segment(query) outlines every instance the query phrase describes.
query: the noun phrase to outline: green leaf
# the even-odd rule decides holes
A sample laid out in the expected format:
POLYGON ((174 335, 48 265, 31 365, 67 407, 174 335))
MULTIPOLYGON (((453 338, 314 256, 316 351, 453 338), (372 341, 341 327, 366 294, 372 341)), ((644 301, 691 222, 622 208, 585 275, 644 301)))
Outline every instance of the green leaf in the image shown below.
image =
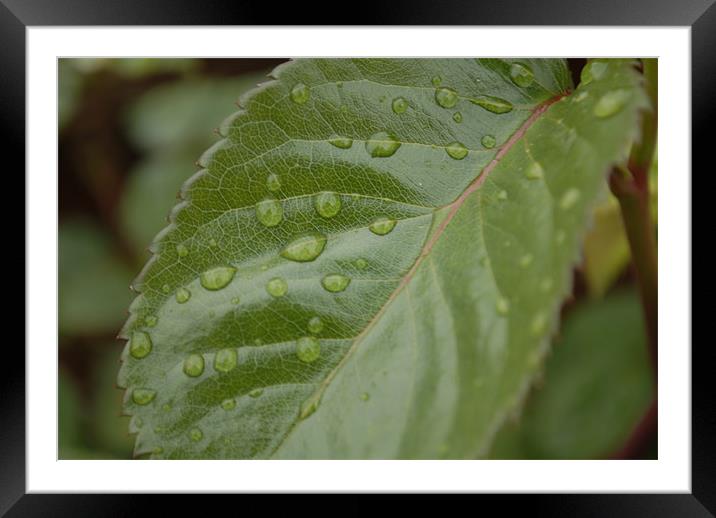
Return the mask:
POLYGON ((605 458, 613 454, 622 446, 650 405, 654 389, 647 349, 640 303, 635 292, 623 292, 578 307, 565 321, 562 338, 555 345, 553 355, 547 360, 545 378, 540 389, 532 395, 519 422, 513 422, 500 432, 491 453, 491 458, 552 459, 582 459, 605 458))
POLYGON ((129 339, 118 381, 126 390, 125 411, 134 416, 130 428, 138 433, 135 453, 160 458, 470 458, 486 453, 495 430, 520 403, 549 344, 591 206, 612 162, 625 158, 628 141, 635 136, 639 109, 647 106, 638 75, 628 61, 611 61, 573 94, 564 60, 366 60, 300 60, 277 68, 273 80, 243 97, 240 110, 220 127, 224 138, 199 160, 203 169, 185 184, 170 225, 152 244, 154 255, 134 285, 139 292, 122 335, 129 339), (156 327, 144 327, 147 318, 156 319, 156 327))

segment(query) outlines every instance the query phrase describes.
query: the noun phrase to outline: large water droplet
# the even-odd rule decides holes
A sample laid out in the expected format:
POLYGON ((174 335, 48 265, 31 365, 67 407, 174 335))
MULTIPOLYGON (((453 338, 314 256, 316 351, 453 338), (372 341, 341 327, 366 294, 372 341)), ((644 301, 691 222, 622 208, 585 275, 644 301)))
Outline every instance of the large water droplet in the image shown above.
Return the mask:
POLYGON ((488 111, 498 114, 503 114, 512 111, 513 105, 508 101, 500 98, 489 96, 481 96, 481 97, 470 99, 472 103, 477 105, 488 111))
POLYGON ((385 217, 379 217, 369 226, 369 230, 373 233, 377 235, 385 235, 389 233, 393 230, 396 225, 396 220, 385 217))
POLYGON ((280 277, 276 277, 268 281, 266 285, 266 291, 273 297, 277 298, 282 297, 287 293, 288 287, 287 283, 284 279, 280 277))
POLYGON ((179 244, 176 246, 176 250, 179 257, 184 257, 188 255, 188 248, 183 244, 179 244))
POLYGON ((323 287, 328 291, 335 293, 344 291, 350 283, 351 279, 343 275, 339 274, 329 274, 324 277, 321 282, 323 287))
POLYGON ((448 155, 452 158, 457 160, 461 160, 465 158, 468 154, 468 150, 462 143, 458 142, 451 143, 445 148, 448 155))
POLYGON ((537 180, 542 178, 544 173, 542 166, 537 162, 532 162, 527 168, 525 172, 526 178, 530 180, 537 180))
POLYGON ((229 411, 235 409, 236 405, 236 401, 232 398, 230 398, 222 401, 221 406, 223 410, 229 411))
POLYGON ((310 96, 310 89, 306 85, 302 83, 297 83, 292 89, 290 93, 290 97, 293 102, 299 104, 305 104, 308 100, 310 96))
POLYGON ((534 79, 533 73, 531 69, 525 65, 518 63, 512 63, 510 70, 510 76, 513 82, 518 86, 523 87, 527 87, 531 85, 534 79))
POLYGON ((590 83, 594 80, 599 80, 604 74, 607 70, 609 66, 607 62, 601 61, 590 61, 582 70, 580 76, 581 81, 581 85, 586 85, 590 83))
POLYGON ((407 111, 409 106, 408 101, 402 97, 398 97, 393 100, 392 105, 392 109, 395 114, 401 114, 407 111))
POLYGON ((190 430, 189 435, 190 439, 195 442, 196 442, 200 441, 203 437, 203 432, 198 428, 194 428, 190 430))
POLYGON ((132 399, 135 404, 140 405, 146 405, 150 403, 154 399, 156 395, 156 391, 151 389, 145 388, 134 388, 132 394, 132 399))
POLYGON ((454 90, 446 87, 436 88, 435 95, 435 100, 441 107, 446 108, 450 108, 454 107, 457 103, 459 99, 458 93, 454 90))
POLYGON ((372 135, 369 140, 366 141, 365 146, 369 154, 373 157, 390 157, 400 148, 401 144, 395 136, 386 132, 379 132, 372 135))
POLYGON ((149 334, 142 332, 133 332, 130 344, 130 354, 137 359, 141 359, 147 356, 152 351, 152 342, 149 334))
POLYGON ((272 227, 277 225, 283 220, 283 208, 281 203, 275 199, 265 199, 256 204, 256 214, 257 218, 261 224, 267 227, 272 227))
POLYGON ((193 354, 186 358, 183 365, 183 372, 188 376, 193 377, 197 377, 201 375, 204 370, 204 359, 202 355, 197 354, 193 354))
POLYGON ((203 287, 208 290, 219 290, 227 286, 232 280, 236 272, 236 268, 228 266, 219 266, 201 273, 200 278, 200 282, 203 287))
POLYGON ((311 234, 299 237, 288 244, 280 254, 283 257, 290 260, 300 262, 306 262, 315 260, 323 251, 325 247, 327 239, 324 235, 318 234, 311 234))
POLYGON ((569 188, 562 196, 560 200, 559 205, 562 210, 568 210, 575 206, 579 199, 581 195, 580 191, 575 188, 569 188))
POLYGON ((333 135, 328 141, 329 143, 338 148, 343 149, 348 149, 352 147, 353 141, 351 138, 338 135, 333 135))
POLYGON ((496 138, 492 135, 484 135, 481 140, 481 144, 487 149, 489 149, 493 148, 496 144, 496 138))
POLYGON ((501 297, 497 299, 495 304, 495 308, 499 316, 505 316, 509 313, 510 305, 508 299, 501 297))
POLYGON ((175 295, 175 300, 176 298, 177 303, 182 304, 187 302, 191 297, 191 292, 186 288, 182 287, 177 290, 177 291, 175 295))
POLYGON ((320 344, 318 340, 310 335, 305 337, 302 337, 297 340, 296 351, 297 358, 303 362, 310 363, 318 359, 320 355, 320 344))
POLYGON ((216 371, 224 373, 229 372, 238 366, 238 352, 233 348, 222 348, 215 354, 214 363, 214 368, 216 371))
POLYGON ((323 321, 318 317, 316 316, 311 318, 308 322, 307 328, 310 333, 315 334, 319 334, 323 330, 324 326, 323 321))
POLYGON ((598 101, 594 107, 593 111, 594 115, 600 118, 606 118, 614 115, 621 111, 631 96, 631 92, 624 89, 617 89, 609 92, 603 95, 598 101))
POLYGON ((269 191, 275 192, 281 189, 281 184, 280 179, 277 174, 272 173, 268 175, 266 182, 266 186, 269 191))
POLYGON ((316 195, 314 199, 314 206, 319 215, 325 218, 330 218, 336 215, 340 212, 342 205, 341 199, 339 195, 333 192, 323 192, 316 195))

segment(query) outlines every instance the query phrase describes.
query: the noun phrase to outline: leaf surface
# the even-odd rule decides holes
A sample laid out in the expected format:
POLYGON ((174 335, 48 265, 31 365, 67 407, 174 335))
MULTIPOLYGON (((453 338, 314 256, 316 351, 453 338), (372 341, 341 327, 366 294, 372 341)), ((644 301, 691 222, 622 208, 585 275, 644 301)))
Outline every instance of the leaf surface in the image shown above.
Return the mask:
POLYGON ((471 458, 485 454, 496 429, 521 402, 547 348, 591 206, 613 161, 623 158, 645 102, 638 75, 627 61, 600 62, 587 83, 570 96, 569 74, 563 60, 366 60, 301 60, 277 68, 273 80, 243 97, 241 110, 221 125, 223 139, 200 158, 201 171, 186 183, 169 227, 152 244, 153 256, 134 285, 139 292, 122 335, 129 339, 118 381, 127 390, 124 405, 137 436, 136 454, 151 453, 153 458, 471 458))

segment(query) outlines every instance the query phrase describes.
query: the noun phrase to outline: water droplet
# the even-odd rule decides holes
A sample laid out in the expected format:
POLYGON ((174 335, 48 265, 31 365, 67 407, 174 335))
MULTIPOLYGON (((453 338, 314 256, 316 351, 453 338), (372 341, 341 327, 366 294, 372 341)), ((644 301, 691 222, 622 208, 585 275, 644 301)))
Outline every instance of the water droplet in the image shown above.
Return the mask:
POLYGON ((493 148, 496 144, 496 138, 492 135, 484 135, 481 140, 481 144, 486 148, 489 149, 493 148))
POLYGON ((261 224, 267 227, 272 227, 277 225, 283 220, 283 208, 281 203, 275 199, 265 199, 256 204, 256 214, 257 218, 261 224))
POLYGON ((354 263, 356 268, 360 270, 364 270, 368 267, 368 263, 365 259, 361 258, 357 258, 354 263))
POLYGON ((274 192, 278 191, 281 187, 281 183, 278 175, 272 173, 268 175, 266 182, 266 186, 268 190, 274 192))
POLYGON ((454 90, 450 88, 445 87, 441 87, 436 89, 435 94, 435 99, 438 104, 444 108, 453 108, 458 102, 459 98, 458 93, 454 90))
POLYGON ((156 326, 158 322, 158 318, 154 315, 149 315, 144 318, 144 322, 147 327, 154 327, 156 326))
POLYGON ((397 151, 401 144, 395 136, 386 132, 379 132, 372 135, 369 140, 366 141, 365 146, 368 153, 373 157, 381 157, 383 158, 392 156, 397 151))
POLYGON ((555 235, 555 242, 558 244, 563 244, 566 238, 566 234, 564 230, 558 230, 556 234, 555 235))
POLYGON ((137 359, 141 359, 147 356, 152 351, 152 342, 149 334, 142 332, 133 332, 130 344, 130 354, 137 359))
POLYGON ((312 397, 301 405, 299 412, 299 419, 305 419, 314 413, 318 408, 320 404, 320 396, 318 397, 312 397))
POLYGON ((620 112, 631 96, 631 92, 624 89, 617 89, 609 92, 603 95, 598 101, 594 107, 593 111, 594 115, 600 118, 606 118, 614 115, 620 112))
POLYGON ((353 143, 353 139, 337 135, 334 135, 329 138, 328 142, 334 146, 341 149, 347 149, 351 148, 353 143))
POLYGON ((574 96, 573 101, 577 103, 581 102, 589 96, 589 93, 585 91, 581 91, 574 96))
POLYGON ((462 160, 467 156, 468 152, 467 148, 463 144, 459 142, 450 143, 445 149, 448 155, 452 158, 458 160, 462 160))
POLYGON ((145 388, 135 388, 132 393, 132 399, 135 404, 140 405, 146 405, 150 403, 154 399, 156 395, 156 391, 151 389, 145 388))
POLYGON ((257 388, 253 389, 248 393, 249 397, 253 398, 257 398, 261 396, 263 394, 264 390, 263 388, 257 388))
POLYGON ((342 205, 341 199, 339 195, 333 192, 323 192, 316 195, 314 199, 314 206, 319 215, 325 218, 330 218, 336 215, 340 212, 342 205))
POLYGON ((323 321, 318 317, 316 316, 311 318, 308 322, 307 328, 310 333, 315 334, 319 334, 323 330, 324 326, 323 321))
POLYGON ((297 341, 296 352, 298 358, 303 362, 310 363, 319 358, 320 354, 320 344, 318 340, 311 336, 300 337, 297 341))
POLYGON ((470 101, 486 110, 496 114, 503 114, 512 111, 513 106, 510 102, 500 98, 488 96, 481 96, 481 97, 470 99, 470 101))
POLYGON ((203 437, 203 432, 198 428, 194 428, 190 430, 189 435, 190 439, 195 442, 196 442, 200 441, 203 437))
POLYGON ((529 87, 532 83, 534 79, 533 73, 531 69, 525 65, 518 63, 512 63, 510 70, 510 76, 514 84, 521 87, 529 87))
POLYGON ((210 238, 208 242, 209 246, 212 247, 216 247, 217 245, 217 243, 216 239, 212 238, 210 238))
POLYGON ((283 257, 290 260, 300 262, 306 262, 315 260, 323 251, 325 247, 327 238, 320 234, 309 234, 295 239, 286 246, 280 254, 283 257))
POLYGON ((570 188, 564 193, 559 202, 559 205, 562 210, 568 210, 575 206, 579 199, 581 195, 580 191, 575 188, 570 188))
POLYGON ((508 300, 503 297, 497 299, 495 304, 495 308, 497 312, 500 316, 506 316, 509 312, 510 306, 508 300))
POLYGON ((238 354, 235 348, 224 348, 217 351, 214 360, 214 368, 216 371, 224 373, 229 372, 238 366, 238 354))
POLYGON ((544 331, 546 327, 547 321, 544 313, 539 312, 534 316, 530 325, 530 330, 533 336, 540 336, 544 331))
POLYGON ((395 114, 401 114, 407 111, 409 106, 408 101, 402 97, 398 97, 393 100, 392 105, 392 109, 395 114))
POLYGON ((240 304, 240 298, 237 296, 232 298, 231 301, 232 304, 236 305, 240 304))
POLYGON ((164 284, 161 289, 163 293, 167 294, 171 292, 171 288, 168 284, 164 284))
POLYGON ((333 293, 340 292, 344 291, 350 283, 351 279, 343 275, 339 274, 329 274, 324 277, 321 282, 323 287, 328 291, 333 293))
POLYGON ((191 297, 191 292, 186 288, 182 287, 177 290, 175 296, 177 303, 182 304, 187 302, 191 297))
POLYGON ((236 272, 236 268, 228 266, 220 266, 206 271, 200 274, 200 283, 205 289, 214 291, 219 290, 227 286, 232 280, 236 272))
POLYGON ((337 88, 343 88, 344 85, 343 82, 340 81, 336 83, 337 88))
POLYGON ((501 190, 498 195, 497 198, 501 201, 506 201, 508 198, 508 194, 506 190, 501 190))
POLYGON ((188 248, 183 244, 178 244, 176 248, 177 253, 179 257, 184 257, 188 255, 188 248))
POLYGON ((152 453, 156 455, 162 454, 164 450, 162 447, 158 446, 154 448, 153 447, 152 453))
POLYGON ((531 265, 533 261, 533 255, 528 253, 528 254, 523 255, 520 259, 519 263, 521 267, 525 268, 531 265))
POLYGON ((292 89, 290 93, 290 97, 293 102, 297 104, 305 104, 308 100, 310 96, 310 89, 306 85, 302 83, 297 83, 292 89))
POLYGON ((463 117, 461 113, 459 112, 455 112, 453 115, 453 119, 456 123, 460 123, 463 121, 463 117))
POLYGON ((268 281, 266 285, 266 290, 271 296, 276 298, 284 296, 287 292, 288 288, 287 282, 283 278, 277 277, 268 281))
POLYGON ((439 76, 434 76, 431 81, 433 86, 438 87, 442 82, 442 78, 439 76))
POLYGON ((370 398, 370 395, 366 392, 365 392, 360 395, 360 399, 365 402, 366 400, 367 402, 370 398))
POLYGON ((604 74, 608 68, 608 63, 603 61, 590 61, 582 70, 580 76, 582 86, 590 83, 594 80, 599 80, 604 74))
POLYGON ((168 412, 172 409, 172 405, 169 403, 164 403, 161 408, 163 412, 168 412))
POLYGON ((232 398, 230 398, 222 401, 221 406, 223 410, 228 411, 235 409, 236 405, 236 401, 232 398))
POLYGON ((373 233, 377 235, 385 235, 389 233, 393 230, 396 225, 396 220, 385 217, 379 217, 369 226, 369 230, 373 233))
POLYGON ((544 278, 540 283, 540 287, 541 291, 545 292, 549 292, 552 288, 553 284, 553 282, 551 278, 544 278))
POLYGON ((198 377, 203 373, 204 369, 204 361, 203 356, 197 354, 193 354, 186 358, 183 365, 183 371, 187 376, 194 377, 198 377))
POLYGON ((542 166, 537 162, 532 162, 528 167, 525 173, 526 178, 530 180, 537 180, 542 178, 544 173, 542 166))

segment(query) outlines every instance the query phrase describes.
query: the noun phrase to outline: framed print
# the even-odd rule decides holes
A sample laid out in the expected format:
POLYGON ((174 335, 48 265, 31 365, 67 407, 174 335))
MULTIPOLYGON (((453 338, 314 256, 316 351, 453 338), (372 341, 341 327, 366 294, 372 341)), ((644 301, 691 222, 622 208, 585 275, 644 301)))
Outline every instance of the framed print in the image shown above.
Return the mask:
POLYGON ((13 517, 56 512, 137 512, 130 499, 82 493, 177 493, 350 492, 375 493, 532 493, 523 502, 543 514, 712 515, 714 507, 713 404, 692 381, 707 378, 715 353, 691 341, 691 168, 704 156, 705 129, 712 119, 716 9, 704 1, 659 6, 553 2, 531 7, 473 5, 454 11, 413 4, 398 27, 398 9, 377 21, 364 11, 348 26, 251 26, 266 5, 242 17, 226 6, 108 4, 101 10, 86 2, 3 2, 0 95, 10 157, 25 174, 25 351, 8 347, 4 380, 0 510, 13 517))

